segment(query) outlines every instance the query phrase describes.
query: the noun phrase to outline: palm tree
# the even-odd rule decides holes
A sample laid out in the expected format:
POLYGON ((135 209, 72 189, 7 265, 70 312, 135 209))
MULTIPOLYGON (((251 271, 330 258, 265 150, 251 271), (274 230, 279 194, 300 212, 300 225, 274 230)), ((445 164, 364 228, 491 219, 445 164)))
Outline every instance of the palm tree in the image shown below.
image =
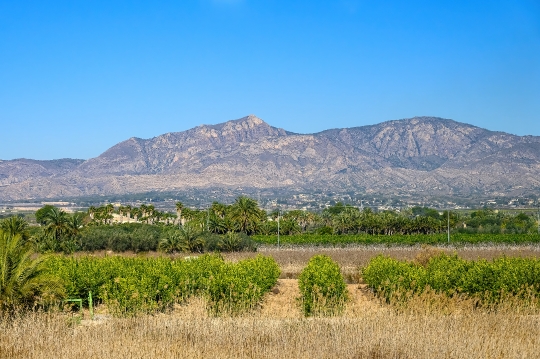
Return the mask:
POLYGON ((242 240, 239 234, 237 233, 231 232, 227 232, 221 241, 219 246, 221 250, 227 252, 240 251, 242 247, 242 240))
POLYGON ((224 204, 214 201, 211 206, 210 210, 217 216, 222 219, 224 218, 227 212, 227 206, 224 204))
POLYGON ((63 289, 60 280, 52 277, 47 274, 45 264, 46 256, 41 256, 37 258, 33 259, 33 251, 29 244, 24 242, 19 234, 13 236, 9 233, 0 231, 0 311, 6 310, 11 311, 21 306, 26 307, 31 306, 44 299, 53 299, 63 295, 63 289))
POLYGON ((234 203, 231 208, 231 219, 239 223, 239 230, 245 233, 253 230, 256 225, 261 219, 261 212, 258 208, 256 201, 248 197, 244 196, 239 196, 234 203))
POLYGON ((135 221, 139 221, 141 216, 141 210, 139 208, 135 207, 131 210, 131 214, 132 214, 135 221))
POLYGON ((140 212, 140 216, 138 220, 142 222, 146 220, 147 220, 147 218, 148 206, 145 204, 141 204, 139 208, 140 212))
POLYGON ((131 205, 126 205, 125 207, 124 205, 124 210, 128 220, 128 223, 131 217, 131 213, 132 209, 131 205))
POLYGON ((105 218, 105 224, 111 224, 112 222, 114 210, 114 206, 110 203, 106 205, 104 210, 105 218))
POLYGON ((77 237, 84 225, 84 213, 73 213, 72 215, 68 215, 66 229, 66 234, 70 236, 71 237, 77 237))
POLYGON ((14 216, 7 218, 0 221, 0 229, 6 233, 8 233, 13 236, 20 234, 23 240, 27 240, 29 236, 27 230, 28 226, 28 222, 24 218, 17 216, 14 216))
POLYGON ((88 214, 92 221, 94 221, 95 214, 97 210, 96 207, 92 206, 90 206, 88 210, 88 214))
POLYGON ((167 253, 172 253, 181 250, 180 247, 180 243, 181 241, 180 236, 178 231, 169 231, 165 236, 165 237, 160 240, 158 245, 158 249, 167 253))
POLYGON ((147 224, 153 224, 154 222, 156 212, 155 207, 154 205, 148 205, 147 208, 147 224))
POLYGON ((61 239, 62 235, 66 233, 68 229, 68 224, 69 218, 68 214, 64 211, 56 207, 52 207, 46 212, 44 216, 44 220, 46 225, 46 232, 50 234, 58 241, 61 239))
POLYGON ((176 204, 176 208, 177 214, 178 224, 183 224, 182 215, 182 211, 184 207, 183 203, 179 201, 176 204))
POLYGON ((201 232, 189 223, 179 228, 178 234, 179 238, 178 249, 183 251, 198 252, 202 252, 203 250, 204 241, 201 237, 201 232))

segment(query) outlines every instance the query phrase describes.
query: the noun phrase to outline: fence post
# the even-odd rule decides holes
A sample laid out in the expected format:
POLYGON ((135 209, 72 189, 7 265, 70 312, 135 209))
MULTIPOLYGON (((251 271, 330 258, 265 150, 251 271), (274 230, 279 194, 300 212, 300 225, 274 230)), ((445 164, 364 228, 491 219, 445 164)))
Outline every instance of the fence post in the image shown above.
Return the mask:
POLYGON ((89 291, 89 295, 88 299, 89 309, 91 320, 95 319, 94 318, 93 308, 92 293, 93 292, 89 291))

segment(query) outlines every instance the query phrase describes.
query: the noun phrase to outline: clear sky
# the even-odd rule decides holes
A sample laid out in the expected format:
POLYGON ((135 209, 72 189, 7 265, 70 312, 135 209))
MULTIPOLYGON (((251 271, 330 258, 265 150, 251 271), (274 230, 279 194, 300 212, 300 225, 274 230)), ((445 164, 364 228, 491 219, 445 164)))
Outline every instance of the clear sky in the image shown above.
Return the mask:
POLYGON ((274 126, 301 133, 311 133, 330 128, 359 126, 422 115, 444 117, 490 129, 522 135, 540 135, 540 0, 363 1, 349 0, 320 1, 218 0, 150 1, 48 1, 0 0, 0 159, 27 158, 42 159, 95 157, 113 145, 132 136, 149 138, 168 132, 181 131, 203 124, 214 124, 254 114, 274 126))

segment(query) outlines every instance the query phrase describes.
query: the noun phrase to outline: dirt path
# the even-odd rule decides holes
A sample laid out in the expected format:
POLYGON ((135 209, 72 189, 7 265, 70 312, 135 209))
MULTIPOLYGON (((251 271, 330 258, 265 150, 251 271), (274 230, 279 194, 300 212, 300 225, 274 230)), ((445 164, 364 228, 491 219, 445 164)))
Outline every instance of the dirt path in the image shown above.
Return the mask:
MULTIPOLYGON (((297 302, 297 299, 300 295, 297 279, 279 279, 277 284, 273 291, 266 295, 259 313, 262 317, 275 318, 301 318, 302 315, 297 302)), ((377 311, 382 309, 377 300, 371 297, 364 285, 352 284, 347 284, 350 299, 346 306, 345 316, 357 316, 363 313, 377 311)))
MULTIPOLYGON (((251 316, 270 319, 290 319, 303 317, 298 302, 300 295, 297 279, 278 279, 278 283, 264 298, 260 308, 245 314, 246 316, 251 317, 251 316)), ((349 300, 346 305, 344 316, 349 317, 356 317, 368 313, 384 310, 377 299, 373 298, 364 284, 348 284, 347 288, 349 295, 349 300)), ((157 314, 159 316, 170 316, 187 319, 202 318, 209 318, 204 298, 200 297, 193 297, 183 304, 177 304, 172 312, 157 314)), ((83 325, 91 325, 102 324, 112 317, 106 310, 104 306, 96 308, 96 315, 95 320, 88 320, 90 313, 84 313, 83 325)))

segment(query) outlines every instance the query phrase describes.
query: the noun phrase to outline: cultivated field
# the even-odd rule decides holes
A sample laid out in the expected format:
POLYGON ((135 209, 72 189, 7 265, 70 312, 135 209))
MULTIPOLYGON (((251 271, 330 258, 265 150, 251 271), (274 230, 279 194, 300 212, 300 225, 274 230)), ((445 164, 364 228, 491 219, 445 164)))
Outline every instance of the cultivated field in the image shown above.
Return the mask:
POLYGON ((450 247, 416 246, 351 246, 344 248, 304 247, 287 247, 280 249, 273 247, 260 247, 257 253, 243 252, 222 253, 226 259, 233 261, 254 257, 259 254, 273 257, 280 266, 282 278, 296 278, 300 272, 306 265, 311 257, 317 254, 325 254, 329 256, 339 264, 347 282, 353 283, 358 281, 358 269, 368 264, 371 259, 381 254, 400 260, 412 260, 421 255, 429 255, 433 253, 442 252, 450 254, 456 253, 459 257, 469 260, 485 259, 489 260, 503 256, 529 258, 540 258, 540 245, 528 245, 524 246, 472 246, 450 247))
MULTIPOLYGON (((263 302, 255 309, 238 317, 211 317, 205 307, 206 302, 199 297, 193 297, 184 305, 176 305, 172 311, 153 315, 143 315, 132 318, 113 318, 105 307, 97 308, 95 320, 91 321, 86 311, 79 325, 75 313, 33 313, 14 320, 0 319, 0 358, 7 358, 268 358, 511 358, 536 358, 540 347, 540 317, 537 310, 510 303, 496 311, 475 308, 475 302, 464 299, 450 299, 430 293, 411 301, 407 308, 390 307, 373 296, 356 274, 359 266, 365 266, 371 258, 382 252, 398 259, 410 259, 428 255, 436 250, 432 248, 372 248, 320 249, 314 248, 278 249, 262 248, 260 253, 274 257, 282 269, 282 275, 274 289, 265 296, 263 302), (347 287, 350 299, 342 316, 328 318, 303 318, 297 299, 300 294, 296 278, 311 257, 323 253, 329 255, 341 265, 350 282, 347 287)), ((540 257, 540 248, 532 247, 512 247, 460 248, 456 253, 467 259, 492 258, 501 256, 540 257)), ((227 260, 236 261, 255 255, 250 253, 225 254, 227 260)))
POLYGON ((539 345, 540 317, 536 315, 525 315, 507 312, 489 314, 456 305, 454 313, 444 315, 436 312, 398 313, 381 305, 356 285, 348 285, 352 298, 343 317, 303 319, 295 302, 298 292, 296 279, 281 279, 274 294, 270 292, 259 310, 239 318, 209 318, 203 302, 195 297, 189 304, 176 308, 172 313, 124 319, 112 318, 100 313, 94 321, 85 320, 79 325, 69 325, 69 316, 58 314, 34 314, 10 323, 2 322, 0 334, 0 357, 13 359, 40 358, 274 358, 501 358, 537 358, 539 345))

